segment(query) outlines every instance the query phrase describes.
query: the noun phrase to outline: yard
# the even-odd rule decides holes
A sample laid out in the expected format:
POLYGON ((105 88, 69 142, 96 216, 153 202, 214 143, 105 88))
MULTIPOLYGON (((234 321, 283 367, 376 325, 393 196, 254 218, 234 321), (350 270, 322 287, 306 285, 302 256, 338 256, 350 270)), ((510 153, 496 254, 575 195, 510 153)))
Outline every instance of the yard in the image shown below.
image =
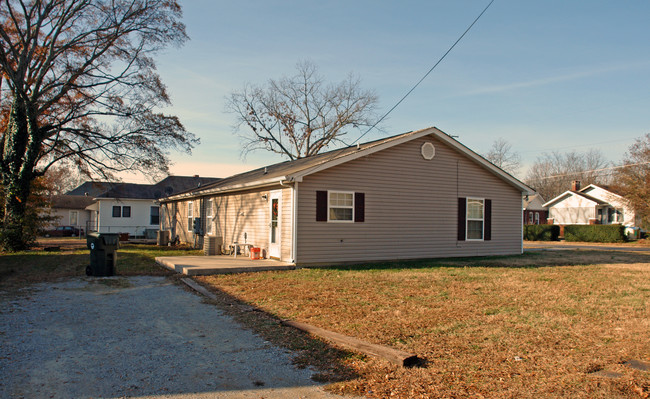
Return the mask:
MULTIPOLYGON (((650 363, 650 250, 645 252, 572 249, 529 253, 522 256, 439 260, 201 277, 196 279, 212 289, 220 297, 216 304, 268 340, 293 350, 298 364, 316 366, 320 372, 314 378, 331 384, 328 389, 338 393, 353 393, 369 397, 425 398, 430 397, 527 397, 642 398, 650 395, 650 373, 624 364, 631 360, 650 363), (424 359, 420 367, 404 369, 379 360, 338 349, 277 323, 285 317, 379 344, 387 345, 413 353, 424 359)), ((82 275, 88 262, 88 249, 72 249, 59 252, 34 251, 0 256, 0 289, 8 296, 13 289, 30 283, 82 275)), ((163 255, 196 255, 199 251, 128 245, 118 251, 118 275, 172 274, 154 264, 153 257, 163 255)))
POLYGON ((467 259, 391 264, 203 277, 198 279, 221 294, 224 303, 242 301, 254 306, 263 312, 231 312, 270 339, 302 352, 299 361, 309 364, 329 364, 329 369, 321 377, 333 382, 331 391, 383 398, 454 397, 647 397, 650 393, 650 373, 623 364, 631 360, 650 362, 650 253, 583 250, 533 252, 519 257, 467 259), (288 330, 278 335, 276 325, 268 320, 288 318, 417 354, 426 360, 421 367, 403 369, 375 359, 332 350, 328 346, 287 339, 288 330))

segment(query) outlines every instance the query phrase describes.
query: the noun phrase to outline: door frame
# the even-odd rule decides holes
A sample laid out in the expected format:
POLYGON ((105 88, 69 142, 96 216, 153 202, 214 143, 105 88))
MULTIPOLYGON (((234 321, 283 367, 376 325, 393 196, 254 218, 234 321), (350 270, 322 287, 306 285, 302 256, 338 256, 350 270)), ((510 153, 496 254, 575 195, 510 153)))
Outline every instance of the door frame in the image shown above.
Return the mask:
POLYGON ((282 215, 282 190, 274 190, 269 192, 269 252, 268 254, 269 258, 274 258, 281 259, 281 253, 282 231, 281 225, 282 215), (273 203, 274 199, 277 200, 278 207, 277 224, 275 235, 275 242, 273 242, 273 230, 272 226, 273 210, 273 203))

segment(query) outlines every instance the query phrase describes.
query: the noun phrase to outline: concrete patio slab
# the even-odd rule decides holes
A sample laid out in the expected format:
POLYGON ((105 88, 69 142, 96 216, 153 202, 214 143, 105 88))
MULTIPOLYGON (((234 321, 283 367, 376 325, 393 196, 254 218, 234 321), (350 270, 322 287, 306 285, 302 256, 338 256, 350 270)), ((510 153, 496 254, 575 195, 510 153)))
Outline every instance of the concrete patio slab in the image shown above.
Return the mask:
POLYGON ((291 270, 296 268, 295 264, 267 259, 252 260, 242 256, 235 258, 231 256, 170 256, 168 257, 156 257, 155 261, 159 264, 169 269, 188 276, 217 274, 240 273, 264 271, 277 270, 291 270))

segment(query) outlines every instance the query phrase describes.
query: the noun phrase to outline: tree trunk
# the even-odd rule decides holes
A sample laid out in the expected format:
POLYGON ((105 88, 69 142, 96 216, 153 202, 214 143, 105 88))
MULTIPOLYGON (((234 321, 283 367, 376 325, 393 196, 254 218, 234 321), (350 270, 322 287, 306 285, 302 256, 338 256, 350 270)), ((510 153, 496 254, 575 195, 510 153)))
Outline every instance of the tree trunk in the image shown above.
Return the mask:
POLYGON ((3 142, 2 155, 2 184, 4 188, 4 213, 2 230, 0 234, 0 246, 9 251, 16 251, 28 248, 32 237, 25 233, 24 229, 28 197, 30 193, 31 182, 34 178, 33 171, 38 150, 38 145, 34 137, 37 122, 31 117, 27 104, 16 97, 13 102, 3 142))

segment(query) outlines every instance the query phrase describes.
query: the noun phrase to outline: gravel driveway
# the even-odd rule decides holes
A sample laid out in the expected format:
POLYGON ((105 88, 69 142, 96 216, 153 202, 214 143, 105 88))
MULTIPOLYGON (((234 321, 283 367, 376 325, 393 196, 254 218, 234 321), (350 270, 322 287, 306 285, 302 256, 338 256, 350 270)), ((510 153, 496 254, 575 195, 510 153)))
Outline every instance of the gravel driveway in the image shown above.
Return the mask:
POLYGON ((203 303, 200 297, 181 288, 163 277, 113 277, 109 278, 78 278, 50 284, 41 284, 25 289, 19 296, 0 293, 0 398, 165 397, 186 398, 342 398, 324 392, 310 377, 311 371, 297 369, 291 365, 289 354, 239 326, 213 306, 203 303))

